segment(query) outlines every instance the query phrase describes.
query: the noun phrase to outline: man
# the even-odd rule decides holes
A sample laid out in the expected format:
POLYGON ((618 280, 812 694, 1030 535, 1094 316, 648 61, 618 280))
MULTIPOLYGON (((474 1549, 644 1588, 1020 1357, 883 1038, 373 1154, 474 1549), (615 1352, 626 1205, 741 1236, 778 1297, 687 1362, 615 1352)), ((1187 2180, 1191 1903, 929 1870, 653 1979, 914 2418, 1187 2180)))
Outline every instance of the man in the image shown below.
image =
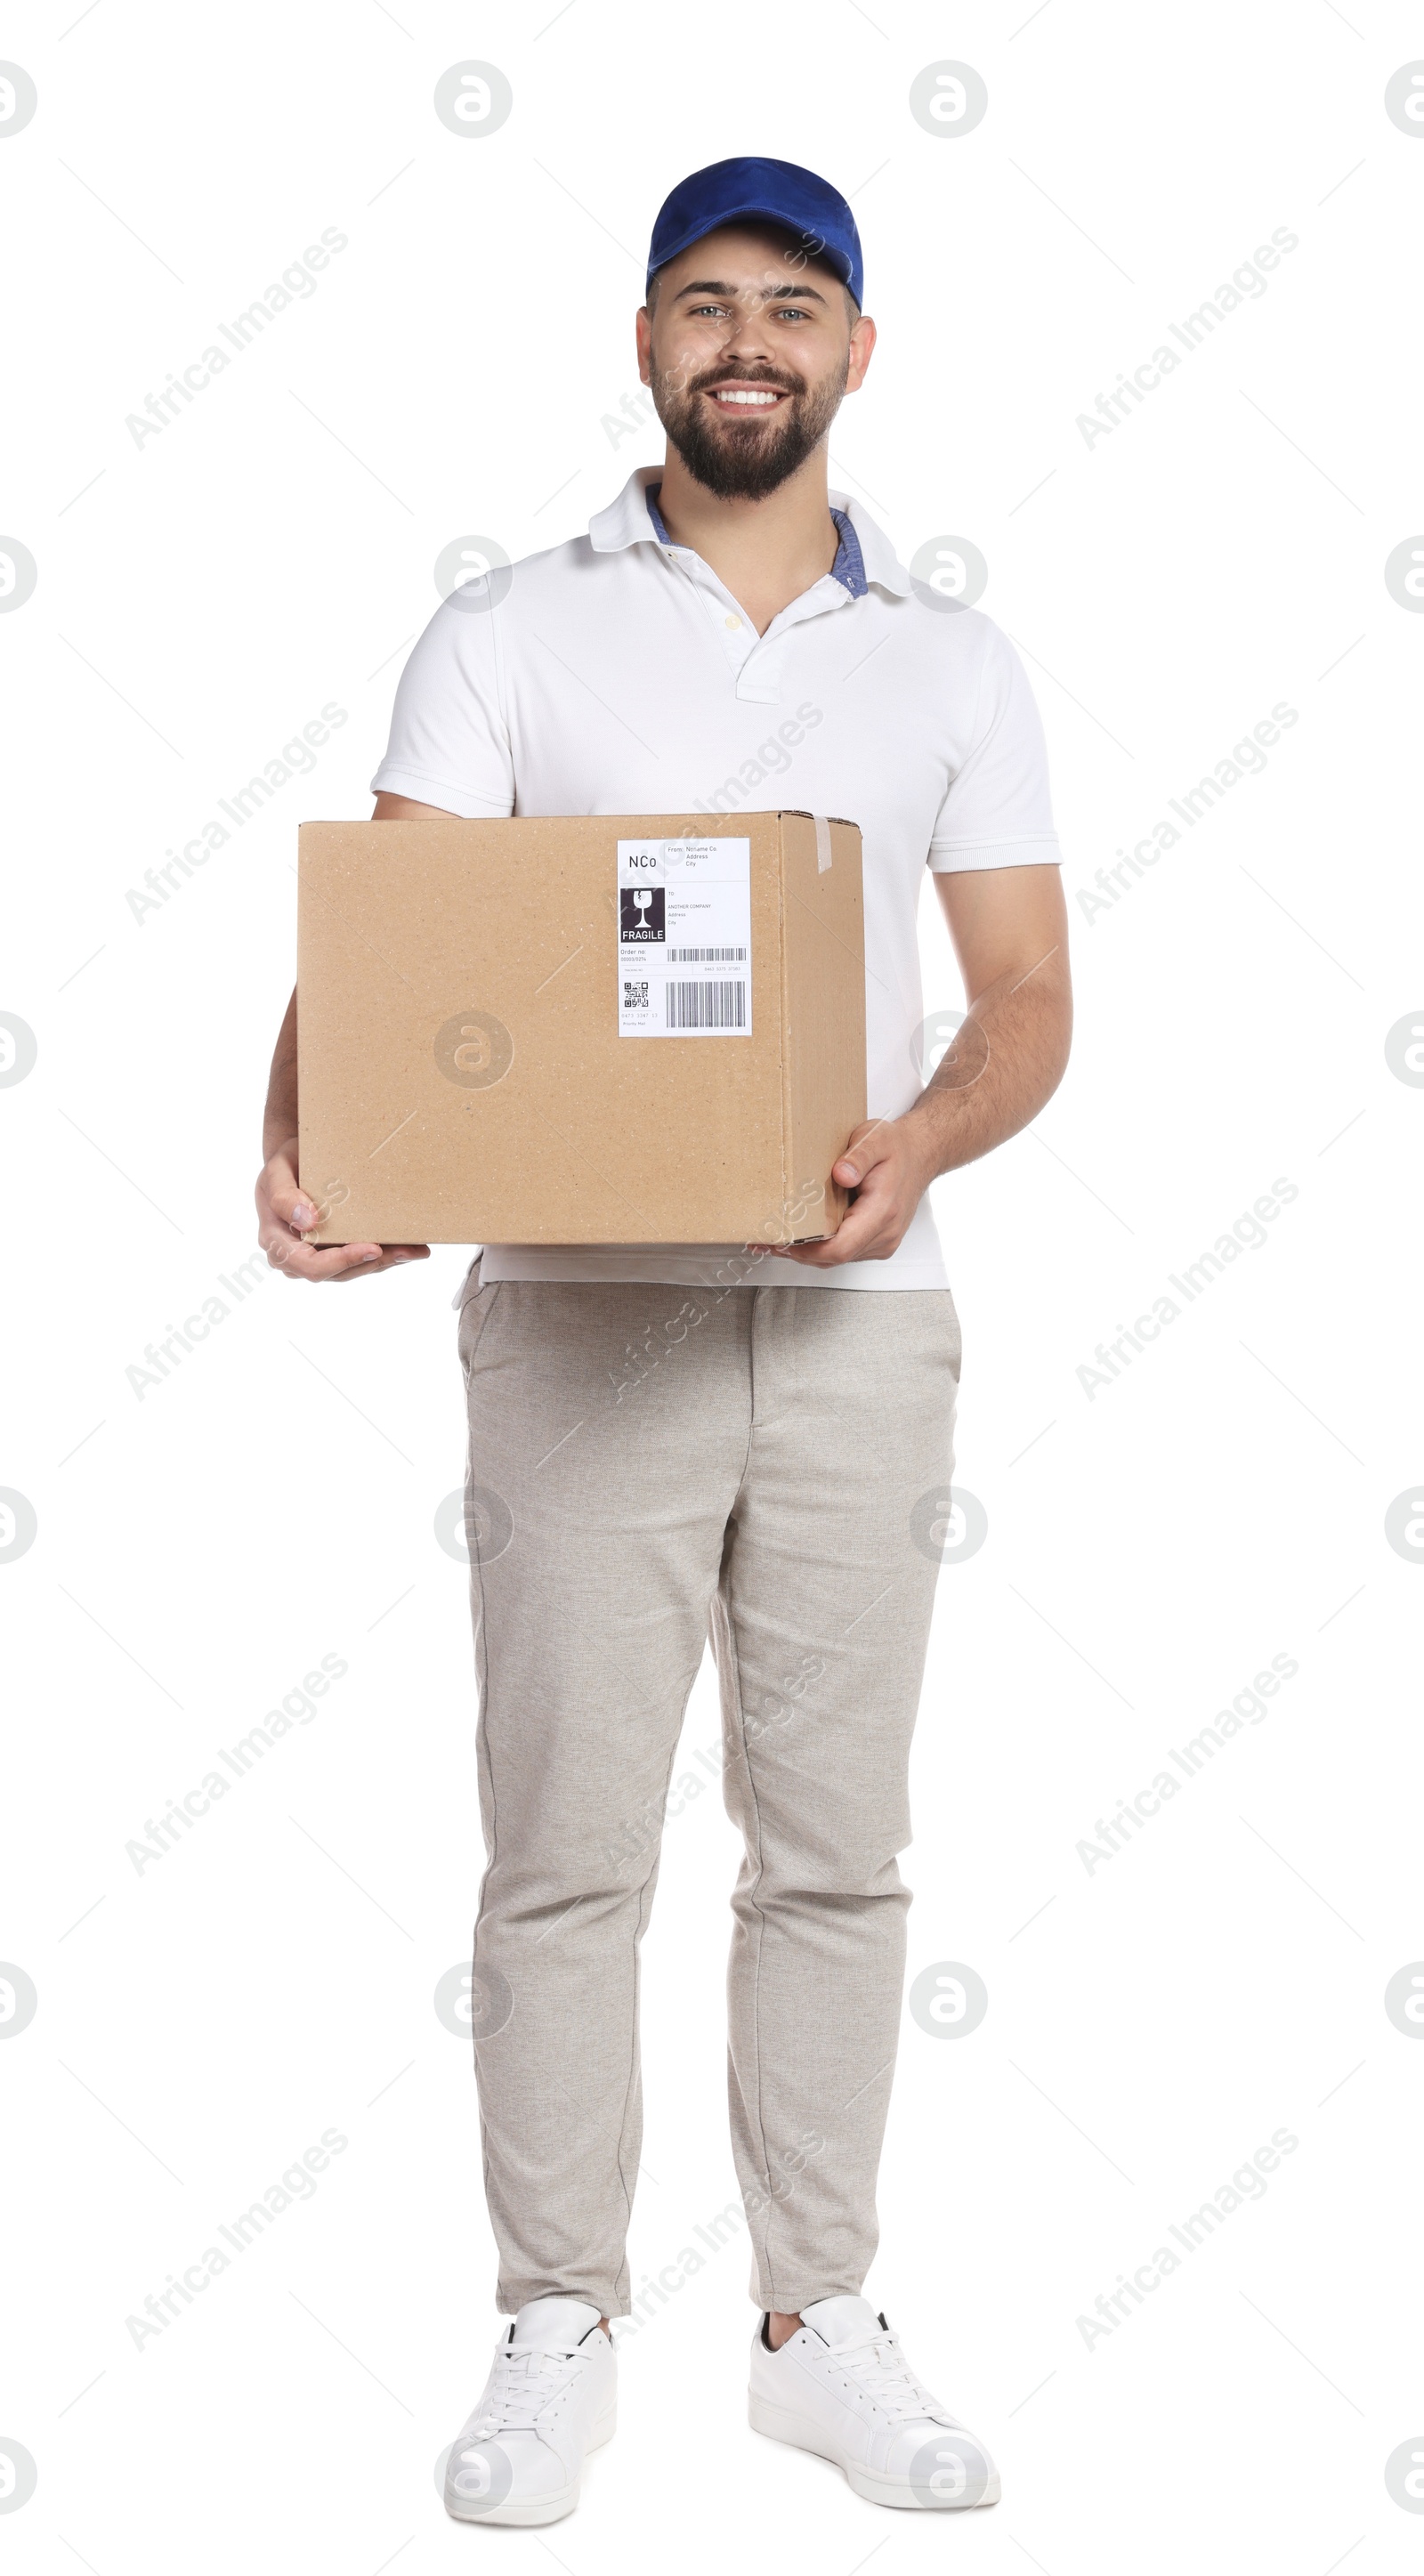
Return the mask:
MULTIPOLYGON (((827 434, 843 395, 861 387, 875 343, 851 209, 827 183, 790 163, 722 161, 673 190, 655 225, 637 352, 669 445, 578 538, 444 602, 405 666, 374 810, 378 818, 799 807, 855 818, 864 832, 868 1108, 833 1176, 853 1195, 834 1233, 786 1251, 724 1246, 484 1247, 461 1291, 460 1347, 469 1401, 481 1808, 488 1858, 476 1931, 474 1989, 485 2180, 508 2325, 485 2393, 451 2452, 445 2501, 456 2517, 536 2524, 573 2508, 584 2454, 614 2429, 612 2318, 632 2309, 624 2241, 639 2157, 638 1946, 652 1901, 667 1777, 710 1620, 725 1718, 725 1800, 744 1837, 728 1979, 732 2143, 752 2242, 751 2424, 837 2462, 859 2494, 890 2506, 945 2508, 997 2500, 993 2462, 918 2380, 862 2285, 877 2240, 874 2191, 899 2019, 905 1943, 906 1776, 937 1567, 912 1538, 911 1513, 949 1478, 960 1334, 925 1189, 1023 1127, 1060 1081, 1070 1032, 1066 929, 1039 723, 1019 661, 989 620, 916 588, 868 514, 827 489, 827 434), (970 1011, 925 1087, 915 912, 927 859, 960 960, 970 1011)), ((308 1246, 316 1212, 297 1182, 294 998, 275 1056, 259 1202, 268 1257, 295 1278, 348 1279, 424 1254, 424 1246, 308 1246)))

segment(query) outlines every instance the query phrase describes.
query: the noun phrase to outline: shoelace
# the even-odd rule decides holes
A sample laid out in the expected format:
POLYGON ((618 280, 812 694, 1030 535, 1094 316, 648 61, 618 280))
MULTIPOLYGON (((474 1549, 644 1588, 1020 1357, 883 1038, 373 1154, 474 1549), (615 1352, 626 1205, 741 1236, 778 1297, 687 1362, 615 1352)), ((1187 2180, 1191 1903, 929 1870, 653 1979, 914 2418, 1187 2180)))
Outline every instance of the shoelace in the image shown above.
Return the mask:
POLYGON ((491 2383, 467 2438, 481 2438, 503 2430, 532 2429, 550 2400, 569 2379, 575 2353, 506 2346, 498 2351, 491 2383))
POLYGON ((898 2422, 923 2417, 945 2419, 945 2411, 937 2398, 921 2383, 903 2355, 893 2332, 877 2327, 827 2347, 830 2357, 880 2410, 898 2422))

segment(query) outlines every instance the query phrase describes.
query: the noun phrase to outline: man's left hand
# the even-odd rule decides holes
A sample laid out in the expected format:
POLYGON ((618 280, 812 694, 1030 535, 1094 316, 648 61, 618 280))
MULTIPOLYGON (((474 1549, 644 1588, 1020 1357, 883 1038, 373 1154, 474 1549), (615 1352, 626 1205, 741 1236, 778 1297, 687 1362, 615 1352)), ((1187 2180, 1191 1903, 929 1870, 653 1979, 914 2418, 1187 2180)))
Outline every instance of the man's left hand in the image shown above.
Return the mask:
POLYGON ((910 1113, 898 1119, 865 1122, 852 1133, 846 1151, 834 1166, 831 1177, 838 1186, 856 1193, 836 1231, 820 1241, 788 1246, 753 1246, 811 1267, 828 1268, 854 1261, 887 1259, 897 1250, 936 1167, 923 1122, 910 1113))

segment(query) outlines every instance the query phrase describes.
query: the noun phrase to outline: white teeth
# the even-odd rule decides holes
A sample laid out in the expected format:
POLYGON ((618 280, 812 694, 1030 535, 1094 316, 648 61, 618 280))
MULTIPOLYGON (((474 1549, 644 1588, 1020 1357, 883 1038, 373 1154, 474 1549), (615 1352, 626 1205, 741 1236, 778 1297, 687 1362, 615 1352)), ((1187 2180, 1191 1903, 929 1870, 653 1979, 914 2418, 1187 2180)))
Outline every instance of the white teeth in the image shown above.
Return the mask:
POLYGON ((744 406, 769 407, 779 399, 779 394, 775 391, 764 392, 749 390, 719 388, 715 392, 715 398, 720 401, 744 406))

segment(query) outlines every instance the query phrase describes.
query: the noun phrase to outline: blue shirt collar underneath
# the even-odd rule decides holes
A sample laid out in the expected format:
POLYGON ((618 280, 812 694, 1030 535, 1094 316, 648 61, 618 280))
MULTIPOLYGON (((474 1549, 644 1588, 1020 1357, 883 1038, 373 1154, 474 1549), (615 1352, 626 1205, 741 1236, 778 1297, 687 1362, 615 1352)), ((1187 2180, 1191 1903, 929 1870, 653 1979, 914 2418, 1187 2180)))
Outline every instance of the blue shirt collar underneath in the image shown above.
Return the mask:
MULTIPOLYGON (((831 515, 838 534, 838 546, 830 577, 841 582, 853 598, 866 595, 868 587, 860 543, 848 512, 831 507, 831 515)), ((673 543, 657 506, 660 483, 645 488, 644 495, 649 516, 659 542, 666 546, 673 543)))

